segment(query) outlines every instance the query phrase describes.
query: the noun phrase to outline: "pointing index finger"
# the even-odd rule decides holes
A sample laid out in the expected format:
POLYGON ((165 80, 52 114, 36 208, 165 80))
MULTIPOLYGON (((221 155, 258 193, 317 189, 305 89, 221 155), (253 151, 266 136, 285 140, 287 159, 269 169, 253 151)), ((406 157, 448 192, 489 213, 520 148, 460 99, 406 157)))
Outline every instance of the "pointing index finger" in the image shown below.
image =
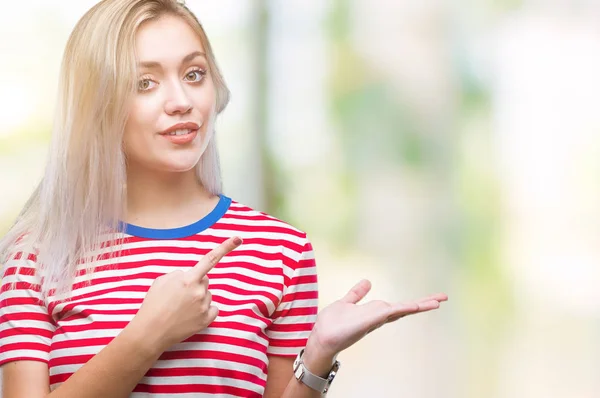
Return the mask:
POLYGON ((236 236, 228 239, 205 255, 195 266, 188 271, 194 278, 200 280, 226 255, 241 245, 242 239, 236 236))

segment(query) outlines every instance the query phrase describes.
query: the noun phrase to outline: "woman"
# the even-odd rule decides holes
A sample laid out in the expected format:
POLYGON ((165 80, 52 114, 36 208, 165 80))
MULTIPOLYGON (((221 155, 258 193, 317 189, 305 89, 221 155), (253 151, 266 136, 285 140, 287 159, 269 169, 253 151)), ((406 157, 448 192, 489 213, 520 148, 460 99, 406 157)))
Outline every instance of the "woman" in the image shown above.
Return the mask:
POLYGON ((228 93, 205 34, 197 19, 184 5, 172 0, 103 0, 81 18, 68 41, 62 65, 58 108, 49 158, 43 180, 0 245, 4 267, 0 300, 0 361, 4 397, 63 397, 192 396, 215 395, 226 397, 320 397, 337 371, 336 355, 379 326, 407 315, 437 308, 447 298, 443 293, 408 304, 378 302, 356 305, 370 288, 369 281, 361 281, 344 297, 317 313, 316 269, 311 245, 304 233, 272 217, 253 210, 223 195, 214 134, 214 120, 228 103, 228 93))

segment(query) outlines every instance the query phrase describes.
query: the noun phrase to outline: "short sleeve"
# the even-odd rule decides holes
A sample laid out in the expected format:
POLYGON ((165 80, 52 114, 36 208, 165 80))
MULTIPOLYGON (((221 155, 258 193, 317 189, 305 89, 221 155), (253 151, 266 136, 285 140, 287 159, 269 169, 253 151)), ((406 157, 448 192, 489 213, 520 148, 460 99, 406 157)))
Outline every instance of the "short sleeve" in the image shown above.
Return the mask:
POLYGON ((293 260, 284 265, 284 276, 285 280, 284 289, 281 301, 272 316, 273 323, 267 328, 266 333, 269 340, 268 355, 295 357, 306 344, 309 335, 315 323, 318 310, 318 289, 316 265, 312 246, 305 234, 299 253, 295 253, 293 260))
POLYGON ((18 252, 7 261, 3 268, 3 273, 0 288, 0 365, 17 360, 35 360, 48 363, 51 341, 55 328, 54 324, 49 314, 41 293, 41 284, 36 272, 36 255, 18 252))

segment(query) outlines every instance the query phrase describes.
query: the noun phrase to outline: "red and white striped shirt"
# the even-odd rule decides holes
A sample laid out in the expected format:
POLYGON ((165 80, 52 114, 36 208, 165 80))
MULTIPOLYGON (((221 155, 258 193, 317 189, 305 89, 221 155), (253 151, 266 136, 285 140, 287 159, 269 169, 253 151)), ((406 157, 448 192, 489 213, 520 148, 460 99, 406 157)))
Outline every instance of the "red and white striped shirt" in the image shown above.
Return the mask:
POLYGON ((52 297, 44 298, 39 291, 40 280, 35 276, 36 258, 34 254, 19 252, 5 264, 0 295, 0 365, 14 360, 36 360, 48 363, 51 388, 55 389, 119 334, 137 312, 150 286, 157 277, 177 269, 188 269, 196 264, 201 257, 229 237, 236 235, 244 239, 244 243, 226 256, 208 274, 213 303, 219 308, 219 316, 208 328, 167 350, 146 374, 133 391, 131 397, 145 397, 178 395, 234 397, 262 397, 266 383, 268 355, 293 357, 303 348, 316 319, 318 298, 316 268, 311 244, 304 233, 268 215, 253 210, 222 195, 219 203, 211 213, 196 223, 180 228, 158 230, 126 225, 123 249, 119 257, 95 261, 92 274, 78 273, 69 300, 59 302, 52 297), (17 282, 13 289, 7 289, 10 282, 17 282))

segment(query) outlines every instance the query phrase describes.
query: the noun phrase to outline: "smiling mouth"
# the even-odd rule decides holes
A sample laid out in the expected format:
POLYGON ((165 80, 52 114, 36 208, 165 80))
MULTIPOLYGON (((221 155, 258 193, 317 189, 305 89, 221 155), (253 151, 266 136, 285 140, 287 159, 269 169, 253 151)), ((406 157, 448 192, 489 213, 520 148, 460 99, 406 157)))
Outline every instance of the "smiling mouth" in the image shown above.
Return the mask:
POLYGON ((165 135, 172 136, 181 136, 189 134, 195 130, 187 129, 179 129, 168 133, 163 134, 165 135))
POLYGON ((201 125, 194 122, 182 122, 173 125, 158 134, 165 136, 183 136, 198 131, 201 125))

